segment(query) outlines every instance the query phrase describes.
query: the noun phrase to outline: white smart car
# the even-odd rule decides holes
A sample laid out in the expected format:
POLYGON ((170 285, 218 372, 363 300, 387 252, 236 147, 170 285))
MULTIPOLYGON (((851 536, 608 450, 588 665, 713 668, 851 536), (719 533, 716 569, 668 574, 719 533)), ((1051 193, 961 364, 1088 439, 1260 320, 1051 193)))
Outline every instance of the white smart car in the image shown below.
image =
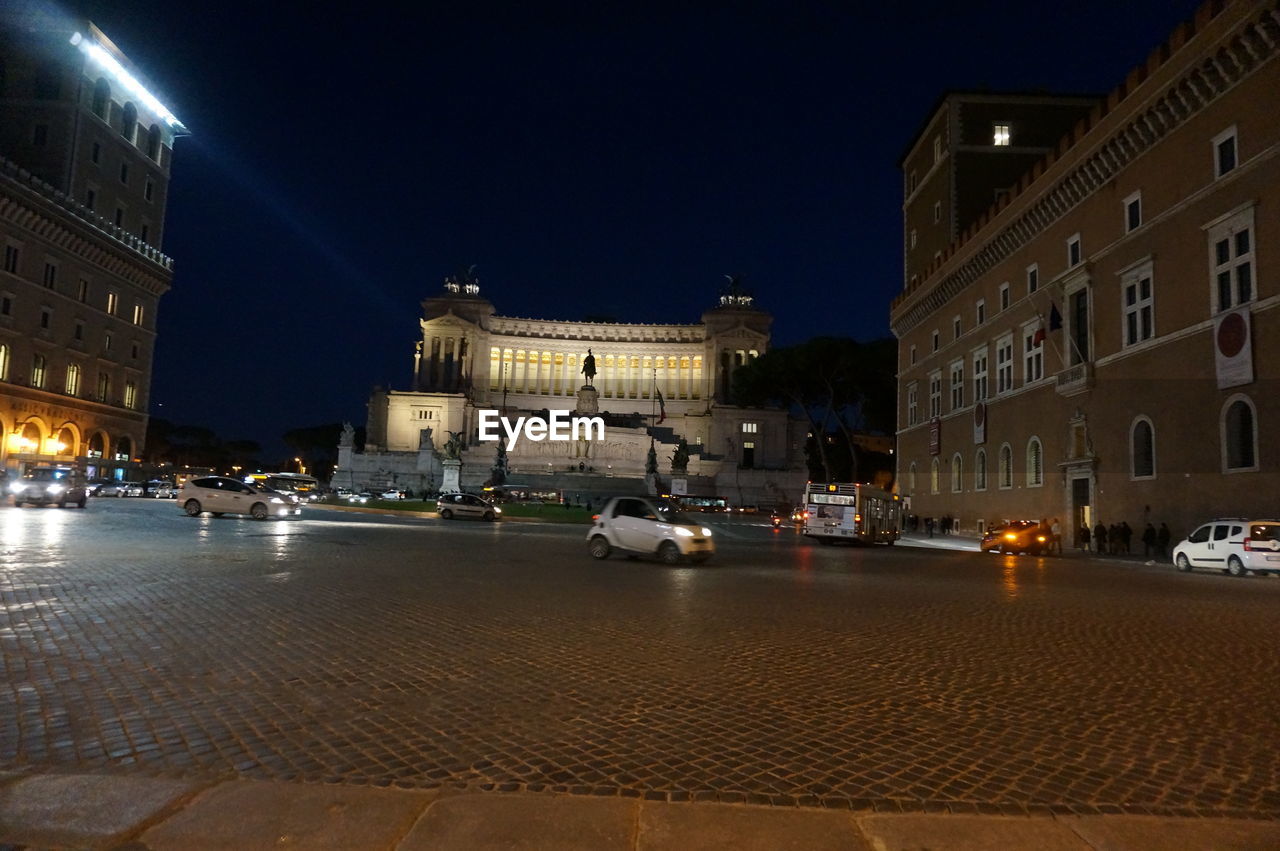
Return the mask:
POLYGON ((687 559, 696 563, 704 562, 714 554, 715 547, 711 530, 692 517, 681 512, 678 506, 666 500, 640 497, 614 497, 609 500, 595 519, 587 537, 590 555, 598 559, 605 559, 615 550, 632 555, 655 555, 668 564, 675 564, 687 559))
POLYGON ((1280 572, 1280 520, 1249 520, 1241 518, 1221 518, 1203 524, 1173 549, 1173 560, 1179 570, 1188 571, 1196 567, 1218 569, 1235 576, 1243 576, 1248 572, 1280 572))

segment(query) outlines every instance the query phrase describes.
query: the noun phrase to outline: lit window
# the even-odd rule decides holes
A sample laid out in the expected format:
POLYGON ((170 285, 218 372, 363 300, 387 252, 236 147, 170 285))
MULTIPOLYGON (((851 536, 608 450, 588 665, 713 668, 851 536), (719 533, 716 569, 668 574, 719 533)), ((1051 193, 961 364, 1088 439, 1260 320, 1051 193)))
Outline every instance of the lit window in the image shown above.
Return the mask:
POLYGON ((742 425, 742 432, 753 434, 758 433, 758 423, 752 422, 744 422, 742 425))
POLYGON ((109 314, 115 315, 118 307, 118 294, 114 292, 109 292, 107 295, 107 300, 106 309, 109 314))
POLYGON ((37 353, 33 357, 31 375, 31 386, 37 388, 44 388, 46 378, 47 362, 45 356, 37 353))
POLYGON ((1008 124, 993 124, 993 145, 998 146, 1010 146, 1010 128, 1008 124))
POLYGON ((71 364, 67 366, 65 389, 66 394, 73 396, 78 395, 80 387, 81 368, 76 364, 71 364))
POLYGON ((132 320, 133 324, 141 326, 143 323, 145 309, 143 305, 139 303, 134 305, 132 320))
POLYGON ((136 409, 138 400, 137 395, 137 386, 135 382, 126 380, 124 398, 124 406, 131 409, 136 409))

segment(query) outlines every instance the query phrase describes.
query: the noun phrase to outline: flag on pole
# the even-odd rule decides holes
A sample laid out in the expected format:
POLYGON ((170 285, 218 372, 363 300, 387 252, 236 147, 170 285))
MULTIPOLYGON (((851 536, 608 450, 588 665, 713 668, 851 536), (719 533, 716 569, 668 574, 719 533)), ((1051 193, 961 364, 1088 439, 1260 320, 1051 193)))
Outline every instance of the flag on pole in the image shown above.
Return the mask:
POLYGON ((659 388, 657 391, 657 400, 661 414, 655 424, 661 424, 665 419, 665 404, 663 396, 659 388))
POLYGON ((1043 321, 1037 328, 1033 335, 1032 346, 1040 346, 1045 340, 1046 336, 1046 332, 1043 321))
POLYGON ((1055 304, 1051 302, 1049 320, 1049 330, 1052 331, 1060 330, 1063 325, 1063 321, 1062 316, 1055 304))

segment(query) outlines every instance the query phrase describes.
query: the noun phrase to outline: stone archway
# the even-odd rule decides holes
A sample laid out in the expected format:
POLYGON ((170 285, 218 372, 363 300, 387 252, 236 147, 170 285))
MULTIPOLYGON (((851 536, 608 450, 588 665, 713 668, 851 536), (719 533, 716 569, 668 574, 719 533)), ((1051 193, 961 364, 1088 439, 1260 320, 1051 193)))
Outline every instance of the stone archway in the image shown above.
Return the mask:
POLYGON ((59 426, 51 435, 59 447, 55 454, 61 456, 78 457, 81 453, 81 445, 80 430, 75 424, 68 421, 59 426))
POLYGON ((132 460, 134 447, 134 441, 129 435, 123 435, 115 442, 113 458, 118 461, 128 461, 132 460))

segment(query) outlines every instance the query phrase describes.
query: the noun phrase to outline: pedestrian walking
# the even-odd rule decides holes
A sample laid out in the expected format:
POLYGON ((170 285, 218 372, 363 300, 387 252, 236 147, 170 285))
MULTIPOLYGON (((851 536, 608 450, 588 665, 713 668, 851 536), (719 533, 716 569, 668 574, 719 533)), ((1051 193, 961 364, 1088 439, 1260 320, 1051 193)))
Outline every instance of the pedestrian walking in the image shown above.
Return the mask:
POLYGON ((1089 528, 1086 524, 1082 522, 1077 533, 1077 547, 1085 551, 1089 551, 1091 543, 1091 533, 1089 528))
POLYGON ((1061 555, 1063 551, 1062 542, 1062 527, 1059 518, 1055 517, 1052 522, 1050 529, 1052 537, 1052 545, 1051 552, 1056 551, 1056 554, 1061 555))
POLYGON ((1157 531, 1149 521, 1142 535, 1142 539, 1144 546, 1144 558, 1149 560, 1156 550, 1157 540, 1157 531))
POLYGON ((934 526, 935 522, 933 517, 925 517, 925 526, 928 538, 932 538, 934 535, 934 526))
POLYGON ((1127 555, 1131 553, 1131 541, 1133 533, 1132 529, 1126 521, 1122 521, 1120 531, 1123 553, 1127 555))
POLYGON ((1100 522, 1094 527, 1093 534, 1095 551, 1099 553, 1105 553, 1107 548, 1108 534, 1108 528, 1100 522))
POLYGON ((1172 535, 1166 523, 1162 522, 1160 528, 1157 533, 1158 554, 1161 559, 1168 559, 1168 549, 1172 535))

